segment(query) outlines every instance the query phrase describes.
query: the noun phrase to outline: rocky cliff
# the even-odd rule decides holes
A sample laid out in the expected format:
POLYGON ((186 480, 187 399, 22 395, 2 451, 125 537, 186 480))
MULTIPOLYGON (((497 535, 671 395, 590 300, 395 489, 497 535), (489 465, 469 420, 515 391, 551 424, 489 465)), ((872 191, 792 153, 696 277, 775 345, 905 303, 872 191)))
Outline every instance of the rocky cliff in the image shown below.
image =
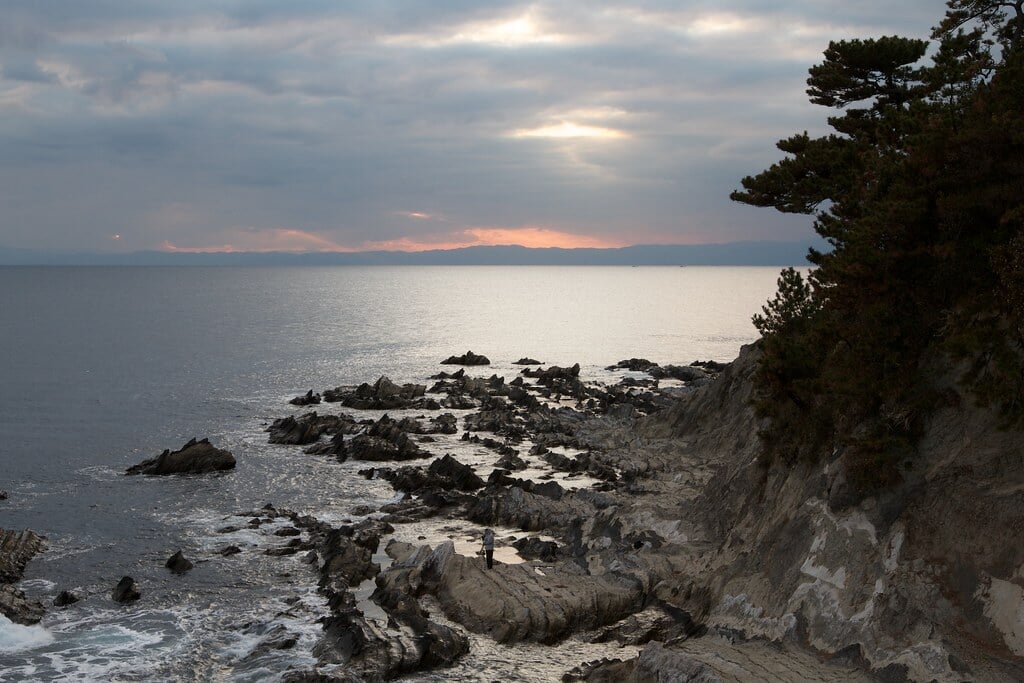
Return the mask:
MULTIPOLYGON (((920 452, 900 486, 852 505, 846 493, 840 453, 826 455, 819 464, 764 464, 757 435, 758 423, 749 402, 759 350, 750 345, 717 381, 680 400, 674 407, 646 419, 629 436, 596 427, 590 435, 634 481, 636 495, 604 518, 597 516, 584 523, 578 538, 592 572, 617 561, 607 550, 611 517, 615 519, 614 536, 655 532, 663 545, 658 553, 670 565, 653 594, 688 613, 709 635, 665 647, 652 644, 636 661, 618 666, 617 679, 650 680, 652 666, 680 667, 684 661, 709 679, 799 680, 801 674, 785 669, 809 654, 820 662, 856 669, 881 680, 948 681, 1024 680, 1024 432, 1001 430, 998 416, 972 405, 966 396, 933 415, 920 442, 920 452), (773 656, 751 656, 746 670, 729 651, 738 648, 749 654, 760 647, 773 656)), ((945 382, 946 394, 956 394, 955 382, 945 382)))

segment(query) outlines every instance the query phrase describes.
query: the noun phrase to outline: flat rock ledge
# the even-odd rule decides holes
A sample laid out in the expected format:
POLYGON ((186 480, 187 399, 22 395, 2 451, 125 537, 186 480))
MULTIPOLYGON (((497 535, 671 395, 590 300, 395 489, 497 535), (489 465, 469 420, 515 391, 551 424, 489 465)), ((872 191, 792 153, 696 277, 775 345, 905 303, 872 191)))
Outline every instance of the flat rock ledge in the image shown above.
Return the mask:
POLYGON ((132 475, 138 474, 155 475, 184 474, 197 474, 234 469, 236 463, 235 459, 229 451, 217 448, 211 445, 208 439, 197 440, 193 438, 177 451, 164 450, 159 456, 144 461, 127 469, 125 474, 132 475))
POLYGON ((37 601, 30 600, 14 585, 21 579, 26 565, 37 553, 41 552, 44 546, 44 538, 31 530, 17 531, 10 531, 0 528, 0 613, 16 624, 31 625, 40 622, 46 608, 37 601))
POLYGON ((431 594, 438 600, 446 616, 471 631, 488 635, 498 642, 507 644, 524 641, 554 643, 576 631, 592 629, 615 622, 643 608, 644 592, 641 583, 632 578, 614 575, 590 576, 574 565, 564 564, 540 571, 530 564, 497 565, 487 571, 483 558, 456 555, 452 542, 444 542, 435 549, 423 547, 416 550, 388 547, 398 560, 377 579, 378 591, 398 591, 413 595, 431 594))

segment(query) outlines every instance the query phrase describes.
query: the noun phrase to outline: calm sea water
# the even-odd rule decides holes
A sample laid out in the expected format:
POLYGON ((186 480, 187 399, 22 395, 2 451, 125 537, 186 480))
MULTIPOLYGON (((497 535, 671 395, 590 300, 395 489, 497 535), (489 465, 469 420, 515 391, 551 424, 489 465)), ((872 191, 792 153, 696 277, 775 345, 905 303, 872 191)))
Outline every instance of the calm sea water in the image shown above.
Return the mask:
MULTIPOLYGON (((683 365, 697 359, 728 361, 757 334, 749 319, 774 292, 778 268, 536 267, 330 267, 326 268, 0 268, 0 486, 10 497, 0 503, 0 528, 31 528, 48 536, 48 551, 31 562, 24 586, 28 594, 48 602, 63 588, 87 598, 67 610, 51 610, 41 627, 19 628, 0 617, 0 680, 115 679, 272 680, 287 668, 311 663, 319 603, 306 569, 253 555, 228 564, 213 552, 226 541, 213 532, 229 515, 271 502, 329 519, 342 519, 356 503, 380 504, 394 498, 389 487, 357 477, 358 463, 341 464, 265 444, 267 421, 292 412, 286 401, 297 393, 388 377, 424 383, 446 356, 472 350, 493 360, 482 372, 514 377, 522 355, 560 366, 580 362, 584 379, 613 379, 602 368, 630 356, 683 365), (123 477, 124 467, 202 436, 233 451, 240 465, 229 475, 200 478, 123 477), (252 648, 272 622, 302 636, 294 651, 264 653, 252 648), (143 586, 144 600, 129 608, 117 607, 108 597, 114 582, 129 573, 143 586), (170 576, 162 562, 177 548, 202 561, 185 577, 170 576)), ((578 653, 560 654, 546 670, 542 655, 523 648, 488 654, 489 676, 556 677, 578 653)), ((480 662, 471 662, 444 677, 474 681, 480 662)))

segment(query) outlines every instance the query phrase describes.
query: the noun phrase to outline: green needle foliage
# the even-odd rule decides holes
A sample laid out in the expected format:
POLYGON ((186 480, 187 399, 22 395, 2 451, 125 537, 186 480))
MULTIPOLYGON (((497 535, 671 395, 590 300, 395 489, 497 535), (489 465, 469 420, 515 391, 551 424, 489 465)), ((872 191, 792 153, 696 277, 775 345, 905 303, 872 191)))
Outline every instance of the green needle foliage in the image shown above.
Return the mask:
POLYGON ((842 456, 851 482, 864 494, 897 483, 911 463, 923 421, 943 398, 922 367, 930 360, 950 354, 967 368, 964 381, 978 402, 1001 408, 1009 424, 1024 417, 1024 49, 1024 1, 951 1, 932 37, 938 43, 927 61, 927 42, 893 36, 832 42, 807 80, 810 101, 834 109, 827 121, 835 132, 817 139, 800 133, 777 143, 787 156, 758 175, 746 177, 732 200, 815 217, 814 228, 832 247, 826 253, 812 250, 808 258, 816 266, 806 279, 792 268, 781 273, 778 294, 753 321, 763 336, 757 410, 768 426, 761 434, 773 456, 787 460, 842 456))

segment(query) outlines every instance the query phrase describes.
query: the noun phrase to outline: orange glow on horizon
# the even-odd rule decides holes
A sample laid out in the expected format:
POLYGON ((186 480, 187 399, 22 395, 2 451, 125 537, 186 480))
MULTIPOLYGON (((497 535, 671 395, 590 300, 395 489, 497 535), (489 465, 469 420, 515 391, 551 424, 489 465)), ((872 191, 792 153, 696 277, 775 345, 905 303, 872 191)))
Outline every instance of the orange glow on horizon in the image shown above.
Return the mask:
POLYGON ((531 226, 518 228, 476 227, 437 236, 435 241, 412 237, 405 237, 393 240, 365 242, 355 251, 398 251, 413 252, 433 250, 447 250, 480 246, 520 246, 530 248, 613 248, 627 246, 627 242, 531 226))
POLYGON ((586 235, 536 226, 512 228, 492 227, 476 227, 445 233, 415 237, 409 236, 389 240, 366 241, 355 247, 344 246, 310 232, 289 228, 262 230, 247 229, 230 231, 231 241, 217 245, 203 246, 180 246, 169 241, 162 242, 158 249, 168 252, 193 253, 286 252, 298 253, 319 252, 323 253, 336 252, 394 251, 409 252, 455 249, 482 246, 520 246, 528 248, 620 248, 632 243, 617 239, 586 235))

